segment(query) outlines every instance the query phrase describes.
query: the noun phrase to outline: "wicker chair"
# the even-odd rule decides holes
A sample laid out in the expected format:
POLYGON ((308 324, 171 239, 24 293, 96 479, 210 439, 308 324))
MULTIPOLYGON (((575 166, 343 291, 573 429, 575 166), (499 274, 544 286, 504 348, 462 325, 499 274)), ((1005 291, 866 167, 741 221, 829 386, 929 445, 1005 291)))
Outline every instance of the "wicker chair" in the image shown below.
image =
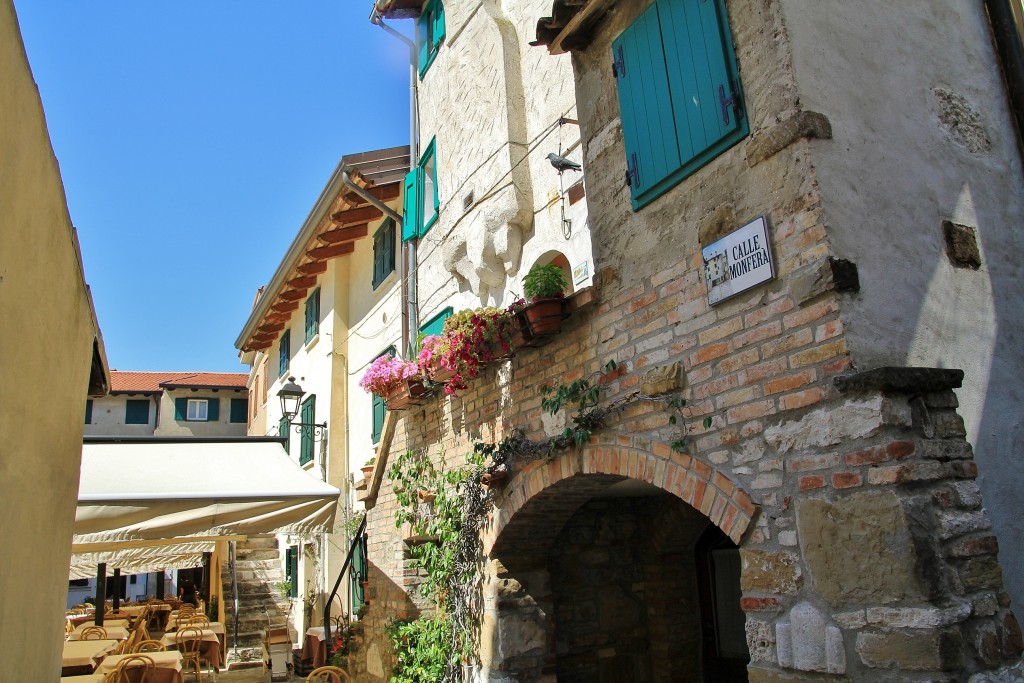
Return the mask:
POLYGON ((351 679, 348 673, 339 667, 331 666, 325 666, 314 669, 304 680, 308 683, 343 683, 343 681, 350 682, 351 679))
POLYGON ((197 682, 201 683, 201 661, 203 658, 201 651, 202 645, 202 634, 201 629, 189 626, 178 629, 175 635, 175 643, 182 656, 183 677, 187 667, 194 666, 197 682))
MULTIPOLYGON (((155 668, 155 663, 152 658, 142 655, 137 655, 133 654, 119 661, 114 671, 116 675, 112 680, 117 683, 147 683, 148 679, 155 668)), ((103 682, 106 683, 106 677, 103 682)))
POLYGON ((143 640, 134 645, 131 650, 132 653, 140 653, 164 651, 167 649, 161 641, 153 639, 146 639, 148 640, 143 640))
POLYGON ((79 640, 103 640, 108 639, 107 631, 102 627, 93 625, 82 629, 79 636, 79 640))

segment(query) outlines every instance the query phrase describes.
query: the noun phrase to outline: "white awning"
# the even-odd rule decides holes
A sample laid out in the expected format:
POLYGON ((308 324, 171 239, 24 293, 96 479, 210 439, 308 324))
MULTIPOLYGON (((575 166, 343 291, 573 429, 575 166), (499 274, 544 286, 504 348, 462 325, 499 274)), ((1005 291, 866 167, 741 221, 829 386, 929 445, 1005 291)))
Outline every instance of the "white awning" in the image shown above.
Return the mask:
POLYGON ((137 548, 169 539, 208 541, 261 533, 308 533, 331 528, 341 491, 306 472, 287 455, 280 440, 262 438, 234 439, 118 438, 104 439, 88 438, 83 446, 80 483, 72 552, 79 555, 137 548))
POLYGON ((172 542, 167 545, 147 546, 100 552, 78 553, 72 555, 69 575, 69 579, 95 578, 97 574, 97 564, 105 563, 108 571, 119 568, 124 575, 153 573, 168 570, 175 570, 199 567, 203 566, 204 554, 214 552, 216 544, 213 540, 200 542, 176 543, 172 542))

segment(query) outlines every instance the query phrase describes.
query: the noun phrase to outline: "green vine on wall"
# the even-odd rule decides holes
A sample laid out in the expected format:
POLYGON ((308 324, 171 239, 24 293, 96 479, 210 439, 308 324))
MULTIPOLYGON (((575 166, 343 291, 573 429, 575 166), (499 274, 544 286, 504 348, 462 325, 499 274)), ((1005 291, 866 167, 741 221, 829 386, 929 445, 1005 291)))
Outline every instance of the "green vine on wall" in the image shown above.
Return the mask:
MULTIPOLYGON (((422 595, 433 603, 434 609, 415 618, 394 619, 385 629, 397 658, 391 680, 401 683, 461 682, 463 664, 472 661, 477 653, 483 559, 480 535, 490 510, 491 492, 481 483, 496 472, 508 472, 516 462, 527 462, 540 458, 551 460, 557 452, 585 445, 613 412, 636 400, 659 401, 670 411, 669 424, 680 426, 681 434, 671 445, 677 450, 685 449, 687 434, 684 418, 685 400, 675 395, 652 397, 635 392, 602 407, 603 384, 594 381, 618 368, 613 359, 597 372, 567 384, 541 386, 542 410, 554 416, 564 409, 573 411, 562 433, 538 442, 527 438, 523 430, 515 427, 499 443, 476 443, 463 466, 449 467, 442 452, 435 462, 426 451, 408 451, 397 458, 388 471, 399 507, 395 517, 396 528, 409 524, 413 537, 424 541, 409 546, 413 566, 423 571, 422 595)), ((711 417, 704 418, 705 429, 710 426, 711 417)))

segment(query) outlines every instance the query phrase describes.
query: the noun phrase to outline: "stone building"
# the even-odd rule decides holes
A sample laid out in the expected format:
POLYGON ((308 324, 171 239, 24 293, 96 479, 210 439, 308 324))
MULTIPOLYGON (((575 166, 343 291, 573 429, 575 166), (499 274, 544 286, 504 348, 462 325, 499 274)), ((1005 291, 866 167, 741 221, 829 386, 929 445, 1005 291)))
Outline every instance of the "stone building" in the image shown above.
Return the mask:
POLYGON ((517 428, 538 442, 563 428, 541 410, 542 388, 596 375, 611 412, 585 445, 513 463, 508 482, 492 490, 482 546, 484 577, 476 680, 752 680, 979 680, 1020 660, 1022 633, 1010 607, 1024 599, 1024 544, 1016 519, 1024 473, 1015 449, 1021 421, 1015 378, 1021 375, 1018 255, 1024 180, 1011 84, 1021 76, 999 57, 1006 35, 992 29, 995 5, 937 0, 879 4, 779 0, 457 1, 378 0, 375 18, 417 20, 418 168, 405 193, 433 200, 407 206, 403 231, 412 246, 418 293, 407 315, 429 317, 445 307, 511 303, 532 264, 554 261, 581 273, 561 335, 543 348, 526 348, 479 376, 458 397, 438 395, 405 412, 389 412, 367 493, 370 575, 364 642, 351 660, 360 680, 380 680, 394 662, 382 628, 394 617, 423 609, 405 541, 393 522, 398 506, 387 465, 409 450, 455 466, 478 441, 497 442, 517 428), (582 161, 586 202, 577 202, 544 157, 551 151, 582 161))

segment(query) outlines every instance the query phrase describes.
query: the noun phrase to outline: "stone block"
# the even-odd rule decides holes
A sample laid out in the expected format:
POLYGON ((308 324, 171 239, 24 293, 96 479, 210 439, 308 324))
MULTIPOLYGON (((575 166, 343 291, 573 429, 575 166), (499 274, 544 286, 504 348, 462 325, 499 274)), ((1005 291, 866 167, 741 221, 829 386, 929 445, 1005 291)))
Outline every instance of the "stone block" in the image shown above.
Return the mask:
POLYGON ((680 361, 667 366, 656 368, 646 373, 641 384, 641 393, 650 396, 657 396, 680 390, 685 388, 685 372, 680 361))
POLYGON ((955 267, 976 269, 980 268, 981 262, 980 250, 978 244, 976 232, 974 228, 949 221, 942 221, 942 229, 948 258, 955 267))
POLYGON ((841 630, 827 623, 826 617, 818 608, 807 602, 802 602, 790 610, 789 623, 781 622, 776 625, 777 656, 780 665, 804 671, 815 671, 835 673, 844 673, 846 669, 846 661, 841 630))
POLYGON ((766 160, 800 139, 831 139, 832 135, 831 125, 827 117, 820 113, 808 111, 800 111, 772 127, 758 132, 750 138, 745 148, 748 165, 752 167, 766 160))
POLYGON ((745 624, 746 638, 752 662, 776 663, 776 640, 775 631, 770 623, 748 618, 745 624))
POLYGON ((1002 588, 1002 578, 1001 569, 996 557, 992 555, 986 555, 968 559, 960 569, 958 573, 965 590, 971 592, 988 589, 1002 588))
POLYGON ((758 668, 754 667, 748 667, 748 683, 809 683, 813 682, 824 683, 845 683, 849 681, 849 677, 841 676, 807 674, 758 668))
POLYGON ((742 568, 741 581, 741 590, 747 592, 784 594, 794 592, 803 585, 802 573, 795 555, 791 553, 741 549, 742 568))
POLYGON ((817 409, 798 420, 788 421, 765 430, 764 435, 768 444, 780 453, 811 448, 831 446, 847 440, 868 437, 878 432, 885 423, 883 412, 884 399, 877 395, 866 399, 848 401, 838 406, 817 409))
POLYGON ((912 549, 913 543, 904 510, 895 493, 887 491, 857 493, 834 502, 816 499, 801 500, 797 505, 797 527, 803 557, 816 590, 834 607, 861 604, 883 605, 906 600, 925 598, 925 593, 915 573, 917 560, 912 549))
POLYGON ((862 662, 869 667, 919 671, 926 670, 955 670, 962 666, 964 645, 961 634, 955 628, 942 631, 933 631, 924 633, 903 631, 880 633, 862 633, 857 636, 856 649, 862 662))

